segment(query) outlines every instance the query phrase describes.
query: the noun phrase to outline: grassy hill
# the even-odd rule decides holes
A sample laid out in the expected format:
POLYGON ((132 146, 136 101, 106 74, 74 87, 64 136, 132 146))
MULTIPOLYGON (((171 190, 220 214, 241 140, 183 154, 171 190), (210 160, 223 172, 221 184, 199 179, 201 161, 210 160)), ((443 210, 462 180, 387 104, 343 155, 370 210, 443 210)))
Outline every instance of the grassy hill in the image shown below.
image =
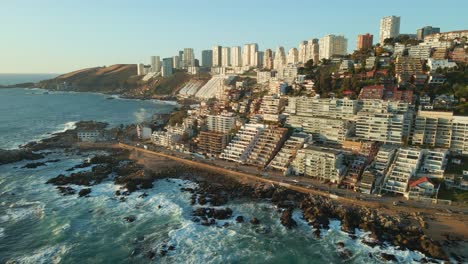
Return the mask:
POLYGON ((123 90, 136 87, 137 86, 137 82, 140 78, 136 75, 137 73, 136 64, 117 64, 106 67, 96 67, 79 70, 58 76, 56 78, 40 82, 38 87, 49 89, 68 90, 85 92, 86 91, 109 93, 118 93, 123 90))
POLYGON ((126 97, 135 98, 173 98, 184 85, 193 79, 208 81, 212 77, 207 73, 203 73, 196 75, 191 75, 184 71, 176 70, 172 76, 168 77, 157 76, 147 81, 143 81, 143 76, 137 76, 137 69, 135 64, 118 64, 106 67, 96 67, 79 70, 64 74, 52 79, 40 82, 37 87, 53 90, 65 90, 83 92, 94 92, 120 94, 126 97))

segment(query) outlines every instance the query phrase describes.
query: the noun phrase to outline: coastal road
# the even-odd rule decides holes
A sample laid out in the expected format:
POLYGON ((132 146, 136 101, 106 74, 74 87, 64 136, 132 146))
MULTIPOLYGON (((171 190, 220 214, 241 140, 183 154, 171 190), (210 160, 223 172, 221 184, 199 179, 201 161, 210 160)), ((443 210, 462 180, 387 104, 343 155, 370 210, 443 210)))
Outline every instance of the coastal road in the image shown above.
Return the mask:
POLYGON ((319 195, 325 197, 331 198, 340 202, 355 205, 377 208, 382 210, 399 211, 405 211, 408 213, 412 213, 416 211, 428 211, 432 213, 452 215, 445 210, 449 208, 453 211, 463 212, 464 214, 468 214, 467 209, 458 207, 443 205, 436 205, 404 200, 403 204, 397 207, 392 204, 396 201, 402 201, 403 199, 399 197, 377 197, 370 195, 359 194, 350 190, 342 189, 327 184, 319 183, 315 180, 304 177, 284 177, 280 173, 268 172, 268 176, 261 176, 259 169, 249 166, 244 166, 221 160, 210 160, 199 158, 189 154, 171 151, 163 148, 159 148, 152 146, 147 146, 151 149, 146 149, 129 144, 119 143, 118 147, 150 155, 167 158, 190 166, 219 173, 223 175, 237 179, 242 179, 270 184, 277 186, 282 186, 291 190, 306 194, 319 195))

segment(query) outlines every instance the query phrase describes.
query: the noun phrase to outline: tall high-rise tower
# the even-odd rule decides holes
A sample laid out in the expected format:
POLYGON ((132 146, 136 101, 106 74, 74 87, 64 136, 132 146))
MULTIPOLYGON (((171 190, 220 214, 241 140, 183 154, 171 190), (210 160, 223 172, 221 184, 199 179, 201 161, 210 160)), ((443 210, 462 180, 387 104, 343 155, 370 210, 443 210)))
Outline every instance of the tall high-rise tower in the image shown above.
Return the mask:
POLYGON ((400 17, 398 16, 386 16, 388 17, 383 17, 380 22, 380 31, 379 42, 382 46, 384 44, 384 40, 388 38, 392 38, 397 37, 400 33, 400 17))

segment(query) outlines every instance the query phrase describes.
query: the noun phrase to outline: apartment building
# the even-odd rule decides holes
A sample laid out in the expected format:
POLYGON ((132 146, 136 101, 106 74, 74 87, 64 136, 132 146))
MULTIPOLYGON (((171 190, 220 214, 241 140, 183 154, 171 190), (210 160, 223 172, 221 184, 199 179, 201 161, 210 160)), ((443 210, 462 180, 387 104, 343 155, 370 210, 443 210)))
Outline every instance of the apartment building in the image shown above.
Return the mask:
POLYGON ((452 62, 447 59, 441 59, 437 60, 432 58, 429 58, 427 62, 427 65, 433 73, 435 71, 438 69, 443 69, 445 68, 450 69, 458 67, 456 63, 454 62, 452 62))
POLYGON ((285 110, 288 113, 292 115, 311 116, 325 116, 337 118, 350 118, 354 116, 357 112, 358 108, 358 102, 355 100, 351 100, 346 98, 342 99, 329 98, 325 99, 321 99, 306 97, 288 97, 288 105, 285 110))
POLYGON ((257 138, 247 159, 246 163, 263 168, 268 164, 280 149, 284 142, 288 131, 286 128, 276 127, 269 127, 262 130, 257 138))
POLYGON ((222 47, 218 45, 212 47, 212 64, 211 62, 212 67, 220 67, 222 64, 222 47))
POLYGON ((468 54, 463 47, 457 47, 450 53, 450 57, 453 61, 463 63, 468 63, 468 54))
POLYGON ((239 130, 221 154, 220 157, 222 159, 228 160, 240 163, 245 163, 260 134, 265 128, 265 126, 261 124, 244 124, 239 130))
POLYGON ((229 142, 229 135, 227 134, 217 132, 205 131, 201 131, 198 136, 198 151, 204 155, 218 157, 226 147, 229 142))
POLYGON ((380 31, 379 42, 382 46, 384 44, 384 40, 388 38, 392 38, 397 37, 400 33, 400 17, 394 16, 386 16, 388 17, 383 17, 380 22, 380 31))
POLYGON ((154 131, 151 137, 151 140, 153 144, 165 147, 170 147, 179 143, 182 137, 182 135, 168 132, 164 131, 154 131))
POLYGON ((412 145, 425 145, 435 147, 445 148, 447 149, 451 147, 453 112, 427 111, 418 111, 417 115, 416 115, 413 127, 412 140, 412 145))
POLYGON ((290 170, 290 165, 296 156, 298 150, 311 141, 312 139, 311 135, 304 133, 293 133, 290 138, 286 140, 284 144, 280 150, 275 156, 272 161, 268 164, 268 168, 276 169, 277 170, 282 171, 285 175, 289 174, 290 170))
POLYGON ((356 127, 356 137, 361 139, 380 142, 384 143, 401 144, 404 142, 407 137, 407 132, 405 128, 405 125, 407 117, 405 114, 387 113, 360 112, 357 114, 356 127))
POLYGON ((261 84, 265 84, 270 82, 274 76, 274 72, 268 71, 258 71, 257 74, 257 83, 261 84))
POLYGON ((404 57, 398 56, 395 62, 395 72, 400 82, 403 81, 409 81, 413 75, 419 74, 423 73, 423 66, 421 61, 419 58, 409 57, 404 57))
POLYGON ((368 70, 372 70, 376 65, 376 58, 375 56, 371 56, 366 59, 365 69, 368 70))
POLYGON ((274 62, 273 55, 273 51, 270 49, 266 49, 264 53, 263 64, 264 68, 268 70, 274 69, 273 68, 274 62))
POLYGON ((417 39, 420 40, 424 40, 425 37, 433 34, 440 33, 440 28, 436 27, 429 26, 425 26, 425 27, 418 29, 417 30, 417 39))
POLYGON ((362 156, 367 158, 368 162, 369 161, 373 160, 379 150, 379 145, 377 142, 371 141, 367 141, 361 140, 357 138, 353 138, 347 137, 347 139, 342 142, 342 147, 343 149, 351 152, 351 153, 358 154, 362 156))
POLYGON ((430 57, 431 53, 431 47, 432 46, 423 44, 422 46, 421 44, 416 46, 411 46, 408 51, 408 53, 409 57, 421 59, 419 60, 426 60, 430 57))
MULTIPOLYGON (((382 113, 398 113, 402 114, 414 110, 414 106, 409 103, 409 102, 397 100, 392 100, 370 99, 363 99, 358 102, 358 106, 359 112, 382 113)), ((385 93, 384 96, 385 98, 385 93)))
POLYGON ((446 48, 435 48, 432 54, 432 59, 435 60, 444 60, 448 58, 448 49, 446 48))
POLYGON ((387 172, 394 159, 396 151, 398 149, 396 145, 385 144, 380 147, 376 157, 375 157, 373 166, 378 174, 381 176, 386 175, 387 172))
POLYGON ((373 40, 373 35, 368 33, 364 34, 366 35, 358 35, 357 40, 357 44, 356 46, 357 50, 366 50, 372 48, 373 40))
POLYGON ((207 127, 209 131, 223 133, 229 133, 234 127, 235 129, 236 120, 236 116, 232 113, 224 112, 218 115, 208 115, 207 118, 207 127))
POLYGON ((292 163, 292 172, 297 175, 302 175, 323 181, 329 181, 335 183, 339 183, 346 171, 346 167, 344 164, 344 155, 340 150, 316 146, 310 146, 306 148, 298 150, 296 157, 292 163))
POLYGON ((452 122, 452 135, 450 149, 452 151, 463 154, 468 154, 468 117, 464 116, 454 116, 452 122))
POLYGON ((346 161, 347 166, 347 170, 341 182, 341 184, 347 188, 348 189, 356 189, 358 181, 359 181, 364 170, 367 165, 368 161, 366 157, 360 155, 347 153, 345 155, 347 162, 346 161))
POLYGON ((441 180, 444 176, 444 173, 446 168, 447 162, 448 151, 443 149, 431 149, 429 150, 424 150, 423 154, 423 158, 422 165, 418 173, 418 177, 440 178, 441 180))
POLYGON ((285 81, 285 82, 289 84, 293 84, 295 81, 298 75, 298 67, 294 64, 286 64, 288 65, 284 65, 284 66, 278 74, 279 75, 278 77, 285 81))
POLYGON ((276 50, 275 54, 274 52, 273 68, 279 72, 281 72, 283 68, 286 64, 287 60, 285 52, 284 47, 278 47, 276 50))
POLYGON ((291 127, 301 130, 312 135, 315 142, 319 142, 324 144, 328 144, 341 145, 344 140, 352 133, 353 129, 352 123, 348 120, 326 117, 303 116, 295 115, 291 115, 287 117, 286 124, 291 127))
POLYGON ((376 171, 368 169, 363 172, 361 176, 361 180, 359 182, 356 187, 356 190, 361 193, 368 194, 372 194, 375 188, 376 180, 377 176, 378 176, 376 171))
POLYGON ((262 114, 263 119, 267 121, 272 121, 277 122, 280 118, 280 114, 284 109, 287 99, 285 98, 280 97, 276 95, 271 95, 273 96, 264 96, 261 101, 259 113, 262 114))
POLYGON ((387 173, 382 187, 382 191, 405 195, 407 192, 410 179, 415 176, 421 165, 423 156, 423 150, 419 149, 409 148, 399 148, 395 154, 395 158, 393 162, 390 166, 388 173, 387 173))
POLYGON ((343 56, 347 54, 347 50, 348 40, 343 36, 339 36, 331 34, 325 36, 319 40, 319 59, 330 59, 334 56, 338 55, 339 56, 343 56))

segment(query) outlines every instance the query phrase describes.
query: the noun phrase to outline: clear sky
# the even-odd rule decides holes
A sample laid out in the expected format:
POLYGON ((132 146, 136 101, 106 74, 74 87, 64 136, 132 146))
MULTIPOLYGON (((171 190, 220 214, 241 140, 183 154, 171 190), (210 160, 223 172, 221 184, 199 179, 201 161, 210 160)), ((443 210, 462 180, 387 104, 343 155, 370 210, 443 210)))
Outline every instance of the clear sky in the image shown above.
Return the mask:
POLYGON ((185 47, 194 48, 196 57, 200 58, 201 50, 208 49, 215 44, 230 46, 253 42, 258 43, 261 50, 281 45, 288 49, 297 45, 300 40, 319 38, 327 34, 344 34, 348 39, 349 51, 354 50, 357 34, 368 32, 374 34, 374 43, 378 39, 379 21, 381 17, 389 15, 401 16, 401 33, 415 33, 416 29, 426 25, 438 26, 443 31, 468 29, 468 1, 450 0, 398 0, 386 1, 364 0, 166 0, 0 0, 0 73, 62 73, 82 68, 120 63, 149 63, 150 55, 172 56, 185 47))

